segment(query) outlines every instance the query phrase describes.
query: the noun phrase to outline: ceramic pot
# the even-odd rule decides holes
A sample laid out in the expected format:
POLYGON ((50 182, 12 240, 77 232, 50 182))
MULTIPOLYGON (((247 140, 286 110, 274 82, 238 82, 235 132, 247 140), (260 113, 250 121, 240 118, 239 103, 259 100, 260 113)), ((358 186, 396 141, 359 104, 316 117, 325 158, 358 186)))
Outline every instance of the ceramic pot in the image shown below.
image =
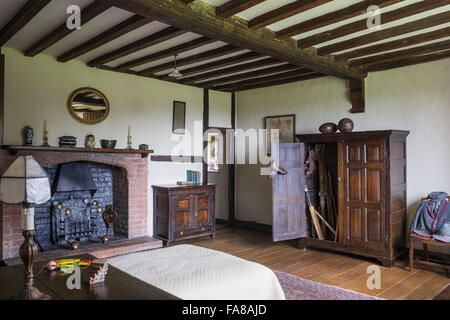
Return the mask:
POLYGON ((329 123, 325 123, 320 126, 319 131, 324 134, 333 133, 337 132, 338 128, 339 127, 335 124, 330 122, 329 123))
POLYGON ((354 123, 351 119, 347 118, 341 119, 338 125, 339 130, 344 133, 348 133, 353 131, 354 127, 354 123))
POLYGON ((34 133, 34 129, 29 126, 27 126, 23 129, 24 145, 29 146, 33 145, 32 144, 34 133))

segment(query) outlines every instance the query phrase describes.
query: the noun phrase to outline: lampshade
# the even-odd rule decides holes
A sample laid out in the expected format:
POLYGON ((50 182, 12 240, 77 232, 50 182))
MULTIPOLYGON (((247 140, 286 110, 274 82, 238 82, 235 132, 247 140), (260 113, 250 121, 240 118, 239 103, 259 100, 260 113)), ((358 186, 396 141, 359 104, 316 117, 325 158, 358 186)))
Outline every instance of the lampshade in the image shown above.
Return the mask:
POLYGON ((175 68, 173 69, 172 69, 171 73, 168 74, 169 77, 175 78, 179 78, 183 77, 183 76, 178 69, 179 68, 175 68))
POLYGON ((0 178, 0 201, 9 204, 18 204, 22 203, 39 204, 45 203, 47 201, 51 198, 51 193, 49 180, 47 174, 35 159, 31 156, 19 156, 10 166, 0 178))

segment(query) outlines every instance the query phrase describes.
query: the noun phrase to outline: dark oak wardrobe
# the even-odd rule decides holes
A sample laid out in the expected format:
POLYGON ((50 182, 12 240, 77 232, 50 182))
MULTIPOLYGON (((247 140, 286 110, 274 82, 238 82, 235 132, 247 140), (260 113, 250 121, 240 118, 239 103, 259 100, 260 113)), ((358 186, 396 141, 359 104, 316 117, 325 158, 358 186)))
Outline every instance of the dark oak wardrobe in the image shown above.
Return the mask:
MULTIPOLYGON (((299 239, 300 248, 313 247, 377 258, 385 266, 392 266, 404 247, 407 206, 406 140, 409 131, 387 130, 380 131, 326 134, 296 135, 298 143, 274 144, 272 148, 278 148, 279 152, 277 159, 279 167, 288 171, 287 175, 277 174, 272 179, 273 207, 273 235, 275 241, 294 239, 299 239), (313 236, 311 217, 305 198, 305 160, 308 156, 308 150, 312 150, 318 144, 325 145, 327 161, 332 181, 337 212, 337 235, 335 239, 321 240, 313 236)), ((311 200, 319 207, 316 196, 311 200)))

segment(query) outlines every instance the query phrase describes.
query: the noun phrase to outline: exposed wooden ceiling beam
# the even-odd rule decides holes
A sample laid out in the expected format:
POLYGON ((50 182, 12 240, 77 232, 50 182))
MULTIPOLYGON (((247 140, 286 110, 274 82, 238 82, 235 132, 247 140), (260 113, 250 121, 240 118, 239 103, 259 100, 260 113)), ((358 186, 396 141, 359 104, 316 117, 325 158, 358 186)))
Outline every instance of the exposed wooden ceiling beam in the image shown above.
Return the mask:
POLYGON ((443 41, 437 42, 430 44, 397 51, 381 54, 363 58, 352 60, 350 64, 357 66, 367 66, 371 64, 375 64, 380 63, 385 61, 394 60, 401 58, 405 58, 410 56, 414 56, 426 54, 450 49, 450 40, 443 41))
MULTIPOLYGON (((241 85, 239 86, 226 88, 221 91, 224 91, 235 92, 248 90, 269 87, 284 84, 309 80, 317 78, 325 77, 326 75, 318 73, 309 73, 311 74, 302 75, 294 77, 290 77, 285 79, 275 80, 265 82, 246 85, 241 85)), ((219 89, 214 89, 217 90, 219 89)))
MULTIPOLYGON (((342 26, 334 29, 325 31, 306 38, 301 39, 297 41, 299 48, 306 48, 335 39, 340 37, 358 32, 367 29, 367 18, 365 18, 342 26)), ((434 0, 432 1, 427 1, 419 2, 388 12, 382 13, 382 22, 383 24, 391 22, 433 9, 450 4, 448 0, 434 0)))
POLYGON ((308 20, 304 21, 300 23, 278 31, 275 36, 280 39, 285 39, 289 37, 293 36, 322 27, 354 17, 360 15, 367 13, 367 8, 372 5, 376 5, 382 8, 405 0, 366 0, 336 11, 308 20))
MULTIPOLYGON (((183 76, 187 76, 200 73, 218 69, 218 68, 225 67, 239 63, 242 63, 248 61, 254 60, 261 57, 261 55, 254 52, 249 52, 227 58, 203 64, 193 67, 182 70, 183 76)), ((168 75, 160 76, 160 79, 165 80, 169 78, 168 75)))
POLYGON ((189 42, 178 45, 174 47, 163 50, 140 58, 127 62, 117 66, 117 69, 124 70, 132 68, 144 64, 164 58, 169 56, 173 56, 179 54, 183 52, 189 51, 202 46, 212 43, 217 41, 204 37, 200 37, 189 42))
POLYGON ((450 36, 450 27, 447 27, 433 31, 424 33, 417 35, 404 38, 383 43, 365 47, 346 52, 335 56, 335 59, 342 59, 346 60, 358 57, 361 57, 382 52, 388 51, 426 42, 450 36))
POLYGON ((179 81, 183 84, 188 84, 217 77, 220 76, 224 76, 230 74, 244 71, 272 65, 277 64, 282 64, 283 62, 273 58, 267 58, 261 59, 256 61, 238 65, 209 72, 189 77, 184 78, 179 81))
POLYGON ((244 87, 250 85, 269 82, 272 81, 288 79, 315 73, 304 69, 300 68, 296 70, 274 74, 267 76, 254 78, 252 79, 240 81, 212 87, 211 89, 218 90, 222 90, 230 88, 244 87))
POLYGON ((442 24, 450 22, 450 11, 441 13, 411 22, 403 24, 398 26, 380 30, 381 31, 375 31, 368 34, 357 37, 344 41, 322 47, 320 47, 317 51, 319 55, 324 55, 337 52, 378 41, 416 31, 442 24))
POLYGON ((267 29, 251 30, 247 27, 245 22, 235 17, 226 19, 215 16, 215 7, 201 1, 195 1, 188 6, 178 1, 154 0, 107 0, 108 3, 125 10, 160 21, 164 23, 208 37, 228 43, 232 45, 253 51, 263 55, 267 55, 286 62, 315 71, 347 79, 354 78, 359 79, 367 76, 358 68, 350 68, 346 62, 336 62, 328 57, 320 57, 312 50, 304 50, 298 49, 294 41, 280 41, 275 39, 273 32, 267 29))
POLYGON ((292 16, 306 11, 321 5, 333 1, 331 0, 299 0, 266 13, 259 16, 248 21, 248 27, 252 29, 259 29, 292 16))
MULTIPOLYGON (((242 49, 236 47, 231 45, 226 45, 221 47, 204 52, 197 54, 181 59, 176 62, 178 67, 195 63, 211 59, 225 55, 240 51, 242 51, 242 49)), ((154 74, 155 73, 173 68, 175 62, 166 63, 148 68, 143 70, 138 73, 144 75, 154 74)))
POLYGON ((256 5, 265 1, 266 0, 232 0, 216 8, 216 15, 223 18, 227 18, 232 16, 238 13, 246 10, 256 5))
MULTIPOLYGON (((25 55, 32 57, 42 52, 71 33, 77 29, 72 30, 67 28, 66 21, 44 37, 39 40, 28 49, 26 50, 25 55)), ((108 2, 95 1, 81 11, 81 20, 82 26, 97 16, 110 8, 113 5, 106 3, 108 2)))
POLYGON ((392 60, 370 65, 365 68, 368 72, 382 71, 402 67, 428 62, 449 58, 450 56, 450 50, 445 50, 447 51, 442 51, 434 53, 423 55, 409 57, 392 60))
POLYGON ((143 26, 153 21, 152 19, 146 18, 136 15, 111 28, 89 40, 74 48, 64 53, 56 59, 60 62, 66 62, 80 56, 101 46, 122 36, 123 35, 143 26))
POLYGON ((222 84, 230 83, 234 83, 240 80, 252 79, 256 77, 263 76, 271 75, 288 71, 296 70, 298 73, 302 70, 303 71, 310 72, 309 70, 303 69, 293 65, 289 64, 284 64, 284 65, 261 69, 243 73, 237 74, 231 76, 214 79, 209 81, 203 82, 196 84, 200 87, 209 88, 222 84))
POLYGON ((187 32, 187 31, 179 29, 175 27, 168 27, 151 35, 134 42, 123 47, 103 55, 92 60, 87 63, 88 66, 93 67, 99 66, 109 62, 154 45, 173 38, 187 32))
POLYGON ((364 113, 365 111, 366 102, 365 95, 365 80, 363 79, 361 80, 349 80, 349 87, 350 99, 352 106, 352 107, 349 111, 352 113, 364 113))
POLYGON ((17 13, 0 31, 0 47, 2 46, 18 32, 38 13, 52 0, 28 0, 25 4, 17 13))

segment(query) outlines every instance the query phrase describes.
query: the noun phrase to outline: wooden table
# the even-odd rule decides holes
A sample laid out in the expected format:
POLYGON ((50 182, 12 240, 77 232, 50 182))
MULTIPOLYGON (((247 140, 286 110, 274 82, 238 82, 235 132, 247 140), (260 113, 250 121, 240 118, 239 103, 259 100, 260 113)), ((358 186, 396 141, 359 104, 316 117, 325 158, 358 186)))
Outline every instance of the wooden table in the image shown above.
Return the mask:
MULTIPOLYGON (((65 275, 58 272, 51 272, 44 269, 36 278, 36 275, 46 262, 39 262, 34 264, 35 278, 34 285, 42 292, 50 295, 53 300, 177 300, 180 299, 158 288, 144 282, 110 265, 104 284, 89 285, 81 280, 81 289, 77 289, 69 290, 66 284, 67 278, 71 275, 65 275)), ((15 299, 22 290, 24 281, 24 269, 22 265, 10 267, 0 267, 0 300, 4 300, 15 299)), ((66 258, 79 258, 84 260, 88 259, 95 260, 94 256, 86 254, 66 258)), ((86 270, 81 270, 82 274, 90 271, 86 270)))

